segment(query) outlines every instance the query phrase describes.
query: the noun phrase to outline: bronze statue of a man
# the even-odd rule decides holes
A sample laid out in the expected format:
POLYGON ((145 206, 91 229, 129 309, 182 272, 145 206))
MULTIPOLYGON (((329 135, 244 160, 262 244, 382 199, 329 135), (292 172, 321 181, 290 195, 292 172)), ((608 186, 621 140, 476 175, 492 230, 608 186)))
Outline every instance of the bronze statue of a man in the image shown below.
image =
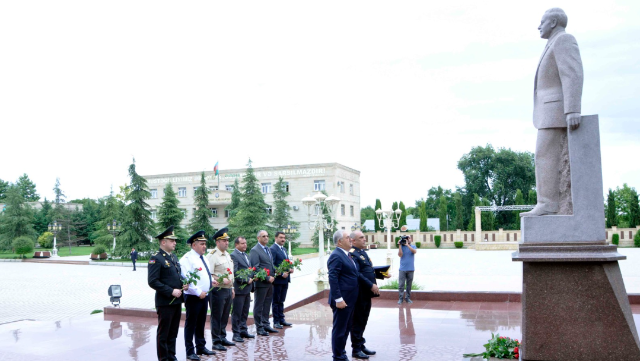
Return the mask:
POLYGON ((535 157, 537 204, 533 210, 521 214, 521 216, 536 216, 572 213, 570 190, 569 160, 567 146, 567 131, 579 128, 581 118, 581 102, 583 83, 583 69, 578 45, 575 38, 565 32, 568 19, 563 9, 553 8, 546 11, 538 28, 541 38, 548 40, 539 62, 534 85, 534 102, 533 123, 538 130, 535 157))

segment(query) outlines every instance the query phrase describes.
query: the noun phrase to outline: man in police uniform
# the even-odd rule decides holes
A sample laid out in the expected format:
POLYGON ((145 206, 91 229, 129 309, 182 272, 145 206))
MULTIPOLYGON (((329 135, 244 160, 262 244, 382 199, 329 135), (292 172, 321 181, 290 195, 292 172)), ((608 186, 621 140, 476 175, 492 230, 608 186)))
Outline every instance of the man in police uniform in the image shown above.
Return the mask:
POLYGON ((351 330, 352 354, 353 358, 368 359, 370 355, 376 355, 375 351, 367 349, 365 345, 366 340, 363 336, 368 320, 371 308, 371 298, 376 297, 380 295, 379 289, 376 283, 376 275, 371 261, 365 250, 365 237, 361 231, 356 231, 350 234, 352 241, 352 247, 349 253, 353 260, 358 263, 359 272, 358 276, 359 290, 354 312, 353 323, 351 330))
POLYGON ((210 296, 211 319, 211 332, 213 345, 212 348, 221 351, 227 350, 225 346, 235 346, 235 343, 228 341, 226 337, 226 327, 228 322, 232 301, 234 296, 233 281, 234 277, 233 273, 234 265, 228 250, 229 238, 227 234, 228 228, 221 228, 213 237, 216 243, 216 248, 210 252, 207 258, 211 267, 212 278, 218 279, 226 274, 231 273, 224 278, 222 283, 217 287, 212 289, 210 296))
POLYGON ((148 266, 148 285, 156 291, 155 302, 158 318, 158 324, 156 341, 158 361, 171 361, 176 360, 176 340, 179 329, 183 299, 182 291, 188 287, 182 283, 180 265, 176 256, 172 253, 175 249, 177 237, 173 233, 174 225, 170 227, 156 237, 160 244, 160 250, 151 256, 148 266))

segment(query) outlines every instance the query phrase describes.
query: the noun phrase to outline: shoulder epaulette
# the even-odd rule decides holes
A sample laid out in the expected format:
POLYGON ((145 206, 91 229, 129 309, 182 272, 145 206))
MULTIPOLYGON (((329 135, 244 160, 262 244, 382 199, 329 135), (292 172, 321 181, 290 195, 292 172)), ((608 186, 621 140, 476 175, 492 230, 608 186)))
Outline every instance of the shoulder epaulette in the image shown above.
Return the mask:
POLYGON ((209 255, 212 255, 216 253, 217 249, 215 249, 209 253, 211 254, 209 255))
POLYGON ((355 252, 355 248, 353 248, 348 252, 352 253, 355 252))

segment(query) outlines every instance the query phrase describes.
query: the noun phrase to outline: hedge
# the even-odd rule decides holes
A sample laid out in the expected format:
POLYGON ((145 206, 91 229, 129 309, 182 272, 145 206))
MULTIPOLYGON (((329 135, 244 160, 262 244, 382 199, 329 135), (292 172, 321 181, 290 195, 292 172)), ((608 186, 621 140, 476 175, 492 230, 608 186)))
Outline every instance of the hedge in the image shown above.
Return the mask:
POLYGON ((619 245, 619 234, 615 233, 612 236, 612 244, 617 245, 619 245))
POLYGON ((455 247, 458 248, 463 248, 463 242, 454 242, 455 247))
POLYGON ((439 248, 441 243, 441 237, 440 235, 436 235, 435 237, 434 235, 434 239, 436 247, 439 248))

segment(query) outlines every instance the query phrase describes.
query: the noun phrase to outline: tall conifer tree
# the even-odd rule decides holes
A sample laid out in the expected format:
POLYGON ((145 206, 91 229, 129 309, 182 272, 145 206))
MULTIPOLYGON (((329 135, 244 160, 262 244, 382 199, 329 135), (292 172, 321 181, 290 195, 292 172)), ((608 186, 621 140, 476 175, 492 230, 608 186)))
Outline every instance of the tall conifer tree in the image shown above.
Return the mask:
POLYGON ((31 181, 26 173, 17 179, 16 185, 19 189, 21 194, 26 202, 33 202, 37 201, 41 198, 37 193, 36 189, 36 185, 31 181))
POLYGON ((438 211, 439 209, 439 218, 440 230, 442 231, 446 231, 448 230, 447 223, 447 201, 445 196, 444 195, 440 197, 438 211))
MULTIPOLYGON (((225 209, 228 213, 228 222, 231 222, 231 219, 236 215, 238 207, 240 206, 241 198, 242 197, 239 184, 237 177, 234 181, 233 188, 231 196, 231 202, 225 209)), ((230 235, 233 235, 233 230, 230 229, 230 235)))
POLYGON ((455 210, 456 214, 455 215, 455 228, 460 230, 464 230, 463 219, 463 209, 462 198, 461 193, 457 192, 454 194, 455 210))
POLYGON ((162 201, 158 210, 158 231, 161 232, 171 226, 174 226, 174 233, 178 238, 176 249, 176 253, 179 257, 186 252, 188 248, 186 242, 189 236, 185 229, 180 224, 184 218, 184 214, 178 206, 180 202, 179 201, 171 183, 170 182, 165 185, 162 201))
POLYGON ((33 213, 30 206, 26 203, 21 191, 17 185, 10 185, 7 192, 6 203, 6 208, 4 212, 0 212, 0 250, 11 250, 13 240, 19 237, 26 236, 35 241, 37 236, 33 226, 33 213))
MULTIPOLYGON (((276 231, 281 231, 289 226, 299 228, 299 223, 292 220, 290 213, 290 207, 285 198, 291 195, 286 189, 286 184, 284 181, 283 177, 279 177, 279 181, 275 184, 273 193, 274 201, 274 208, 272 218, 272 224, 276 231)), ((299 233, 298 232, 291 234, 287 234, 287 241, 293 241, 299 237, 299 233)), ((292 242, 292 247, 295 245, 292 242)))
MULTIPOLYGON (((377 213, 375 218, 374 216, 374 228, 376 232, 377 232, 382 230, 380 226, 379 222, 377 218, 377 213)), ((379 209, 381 209, 381 203, 380 199, 376 199, 375 207, 374 211, 376 211, 379 209)))
POLYGON ((399 220, 399 224, 400 230, 403 226, 407 225, 406 216, 407 214, 405 206, 403 202, 401 201, 400 201, 399 205, 399 209, 403 212, 402 213, 399 220))
POLYGON ((609 189, 607 200, 606 221, 606 228, 610 228, 617 225, 617 212, 616 207, 615 196, 613 190, 609 189))
POLYGON ((116 255, 125 256, 131 252, 131 248, 136 248, 137 251, 142 252, 157 248, 157 244, 151 242, 151 238, 155 230, 151 214, 150 208, 146 201, 151 198, 151 194, 148 190, 147 181, 136 172, 135 158, 129 168, 129 173, 131 180, 125 200, 127 203, 124 208, 125 214, 125 218, 122 225, 123 229, 122 236, 116 247, 116 255))
POLYGON ((423 232, 427 232, 428 230, 428 217, 426 208, 426 204, 425 202, 421 202, 419 206, 420 216, 420 231, 423 232))
MULTIPOLYGON (((515 199, 515 205, 524 205, 524 197, 521 190, 517 188, 515 199)), ((516 218, 514 228, 517 230, 521 229, 520 228, 520 218, 519 214, 523 212, 524 211, 515 211, 516 218)))
POLYGON ((212 211, 209 207, 209 200, 208 196, 210 191, 206 184, 205 175, 204 170, 201 174, 201 180, 200 185, 194 193, 194 202, 196 207, 195 212, 189 224, 189 230, 192 234, 198 231, 205 231, 205 237, 209 240, 208 245, 211 246, 216 242, 212 239, 216 231, 216 230, 210 223, 209 219, 212 215, 212 211))

